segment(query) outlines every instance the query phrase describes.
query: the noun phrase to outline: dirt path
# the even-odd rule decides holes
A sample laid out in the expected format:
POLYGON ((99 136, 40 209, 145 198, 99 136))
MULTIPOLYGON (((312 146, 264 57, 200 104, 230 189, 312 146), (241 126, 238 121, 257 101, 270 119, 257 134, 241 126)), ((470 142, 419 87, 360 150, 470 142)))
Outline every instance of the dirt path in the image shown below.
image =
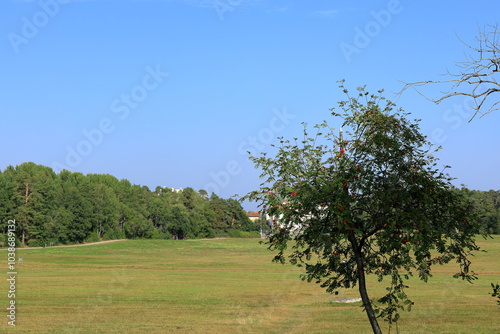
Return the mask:
MULTIPOLYGON (((109 240, 96 242, 80 244, 64 245, 46 247, 46 248, 63 247, 71 247, 88 246, 102 244, 117 242, 123 241, 127 241, 129 239, 118 239, 116 240, 109 240)), ((183 240, 186 241, 196 241, 209 240, 213 240, 228 239, 224 237, 217 237, 215 238, 191 239, 183 240)), ((39 249, 45 248, 43 247, 18 247, 17 250, 39 249)), ((0 248, 0 250, 8 249, 5 246, 4 248, 0 248)))
MULTIPOLYGON (((64 247, 71 247, 88 246, 102 244, 110 243, 114 242, 125 241, 129 239, 118 239, 116 240, 109 240, 97 242, 87 243, 79 244, 67 245, 63 245, 47 247, 45 248, 64 247)), ((18 247, 17 250, 37 249, 41 249, 44 247, 18 247)), ((7 248, 2 248, 5 249, 7 248)))
POLYGON ((223 237, 216 237, 214 238, 210 238, 194 239, 187 239, 183 241, 197 241, 214 240, 227 239, 229 238, 223 237))

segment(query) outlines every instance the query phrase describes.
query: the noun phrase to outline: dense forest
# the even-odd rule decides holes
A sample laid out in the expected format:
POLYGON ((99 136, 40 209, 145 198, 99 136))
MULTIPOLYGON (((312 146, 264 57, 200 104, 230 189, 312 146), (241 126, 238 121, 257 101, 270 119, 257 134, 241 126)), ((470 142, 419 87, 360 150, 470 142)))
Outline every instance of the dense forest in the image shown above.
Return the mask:
POLYGON ((472 201, 479 217, 481 232, 489 234, 500 234, 500 190, 495 191, 493 190, 486 191, 470 190, 466 188, 462 188, 460 191, 464 192, 467 197, 472 201))
MULTIPOLYGON (((4 235, 9 220, 16 220, 16 233, 21 244, 33 246, 65 244, 124 238, 158 238, 163 239, 208 238, 220 236, 257 236, 260 225, 250 221, 240 203, 234 199, 223 199, 214 194, 209 195, 206 191, 189 188, 176 191, 170 188, 158 186, 153 192, 146 186, 133 185, 127 179, 120 180, 108 174, 91 174, 85 175, 64 170, 57 174, 49 167, 29 162, 15 167, 11 166, 0 172, 0 217, 4 235)), ((482 233, 500 234, 500 191, 480 191, 463 188, 457 191, 463 191, 474 203, 481 222, 482 233)))
POLYGON ((110 175, 77 173, 64 170, 57 174, 49 167, 29 162, 15 167, 11 166, 0 172, 0 215, 4 236, 8 220, 16 220, 16 233, 21 244, 35 246, 65 244, 124 238, 158 238, 162 239, 209 238, 219 236, 260 236, 257 232, 259 226, 250 221, 240 203, 234 199, 223 199, 214 194, 208 195, 203 189, 197 192, 191 188, 179 190, 158 186, 153 192, 146 186, 133 185, 127 179, 120 180, 110 175))

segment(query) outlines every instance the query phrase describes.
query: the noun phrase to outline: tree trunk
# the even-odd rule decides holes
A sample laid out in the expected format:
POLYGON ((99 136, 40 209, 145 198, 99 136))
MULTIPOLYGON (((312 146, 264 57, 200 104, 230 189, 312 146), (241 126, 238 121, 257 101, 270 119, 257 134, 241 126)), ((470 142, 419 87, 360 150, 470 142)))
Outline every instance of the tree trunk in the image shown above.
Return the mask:
MULTIPOLYGON (((361 267, 359 270, 359 291, 368 317, 373 330, 373 334, 383 334, 380 328, 375 314, 371 303, 369 299, 368 294, 366 288, 365 274, 361 267)), ((359 263, 358 266, 359 269, 359 263)))
POLYGON ((377 319, 367 292, 366 285, 364 266, 364 262, 363 260, 361 247, 358 243, 353 233, 349 237, 349 238, 354 250, 357 267, 358 276, 359 292, 366 312, 374 334, 383 334, 379 326, 377 319))

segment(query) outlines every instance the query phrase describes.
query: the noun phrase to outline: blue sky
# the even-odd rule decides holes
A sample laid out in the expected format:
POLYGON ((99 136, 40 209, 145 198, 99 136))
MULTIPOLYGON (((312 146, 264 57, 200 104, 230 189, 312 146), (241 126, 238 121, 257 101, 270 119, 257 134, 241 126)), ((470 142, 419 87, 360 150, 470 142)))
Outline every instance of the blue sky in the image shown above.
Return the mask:
MULTIPOLYGON (((28 161, 53 167, 57 171, 63 168, 84 173, 107 173, 153 189, 158 186, 203 188, 226 198, 235 194, 243 195, 259 186, 258 172, 245 154, 246 150, 267 151, 278 136, 290 138, 301 134, 301 122, 315 124, 330 119, 330 110, 342 97, 336 81, 345 79, 348 88, 366 85, 369 91, 386 90, 386 97, 392 99, 403 86, 398 80, 414 81, 436 79, 456 62, 464 59, 465 47, 458 38, 473 44, 478 27, 497 22, 500 5, 498 1, 346 1, 182 0, 116 1, 54 0, 26 1, 0 0, 0 90, 1 132, 0 169, 28 161)), ((472 189, 500 189, 498 145, 500 141, 500 111, 469 122, 464 98, 450 99, 437 106, 409 90, 396 103, 420 120, 422 131, 443 148, 439 155, 442 164, 452 165, 450 174, 472 189)), ((439 87, 426 87, 430 96, 439 96, 439 87)))

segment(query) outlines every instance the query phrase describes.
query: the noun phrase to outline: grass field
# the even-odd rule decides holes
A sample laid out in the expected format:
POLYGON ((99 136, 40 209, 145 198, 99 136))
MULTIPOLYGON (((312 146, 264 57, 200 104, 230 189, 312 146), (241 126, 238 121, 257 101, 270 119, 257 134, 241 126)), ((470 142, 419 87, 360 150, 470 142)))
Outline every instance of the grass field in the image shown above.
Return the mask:
MULTIPOLYGON (((139 240, 81 247, 65 247, 38 249, 18 249, 18 256, 25 260, 17 266, 16 297, 17 315, 15 328, 7 324, 8 288, 6 278, 0 281, 0 306, 4 311, 0 326, 0 332, 9 333, 199 333, 370 333, 371 329, 359 304, 332 304, 331 300, 341 297, 357 297, 357 290, 342 290, 339 296, 328 295, 318 285, 301 281, 298 277, 301 269, 290 266, 271 263, 272 253, 254 239, 218 239, 212 240, 177 241, 139 240)), ((415 303, 413 311, 403 313, 399 325, 400 333, 500 333, 500 306, 496 305, 496 300, 489 295, 491 282, 500 282, 500 236, 492 240, 479 240, 479 244, 488 252, 479 254, 474 258, 473 269, 480 274, 480 280, 471 285, 451 277, 456 268, 451 265, 434 267, 434 275, 427 284, 414 279, 410 281, 408 293, 415 303)), ((383 295, 385 287, 369 279, 371 298, 383 295)), ((4 271, 3 277, 7 278, 7 253, 0 250, 4 271)), ((388 326, 382 322, 385 334, 388 326)))

